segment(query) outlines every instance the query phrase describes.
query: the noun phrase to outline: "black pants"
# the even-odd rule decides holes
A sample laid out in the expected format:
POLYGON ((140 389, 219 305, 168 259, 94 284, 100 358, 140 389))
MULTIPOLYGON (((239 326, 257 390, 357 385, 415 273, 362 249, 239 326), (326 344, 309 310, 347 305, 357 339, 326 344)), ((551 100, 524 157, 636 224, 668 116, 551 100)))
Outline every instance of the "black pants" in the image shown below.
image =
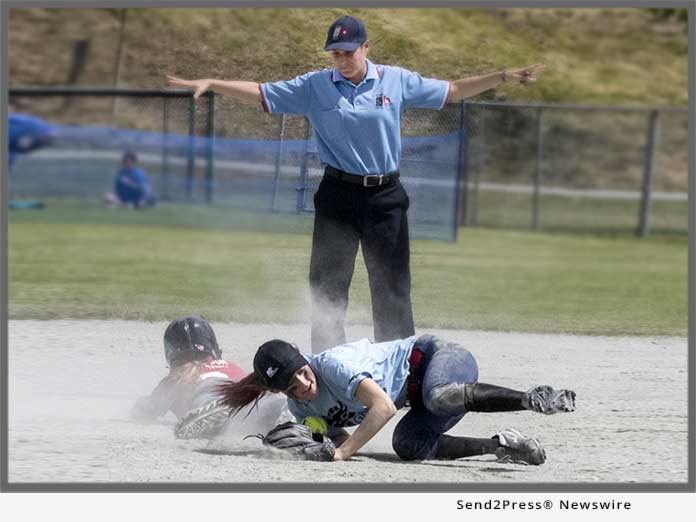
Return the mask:
POLYGON ((375 342, 404 338, 414 334, 414 329, 410 294, 409 237, 407 217, 409 198, 399 181, 380 187, 365 187, 325 176, 313 198, 316 210, 309 278, 312 295, 312 352, 317 353, 345 342, 344 323, 358 246, 361 245, 368 274, 372 303, 375 342))

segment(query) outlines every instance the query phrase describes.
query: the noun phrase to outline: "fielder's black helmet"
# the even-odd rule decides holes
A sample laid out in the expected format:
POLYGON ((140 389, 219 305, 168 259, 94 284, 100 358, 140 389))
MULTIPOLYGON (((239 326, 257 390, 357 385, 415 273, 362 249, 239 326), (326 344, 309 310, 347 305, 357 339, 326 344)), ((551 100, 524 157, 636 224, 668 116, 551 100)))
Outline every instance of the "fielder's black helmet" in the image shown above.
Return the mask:
POLYGON ((221 351, 218 345, 215 334, 210 324, 200 316, 188 316, 172 321, 165 331, 164 340, 165 357, 170 368, 176 367, 178 359, 185 355, 187 360, 194 360, 204 355, 209 355, 217 359, 221 358, 221 351))

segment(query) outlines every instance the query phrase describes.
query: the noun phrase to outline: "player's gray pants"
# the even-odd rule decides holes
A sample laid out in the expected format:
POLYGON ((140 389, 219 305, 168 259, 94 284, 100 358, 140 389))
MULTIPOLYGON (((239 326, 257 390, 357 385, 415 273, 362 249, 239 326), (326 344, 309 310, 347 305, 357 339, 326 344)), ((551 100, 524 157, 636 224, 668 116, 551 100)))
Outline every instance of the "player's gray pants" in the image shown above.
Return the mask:
POLYGON ((193 394, 191 401, 191 409, 197 409, 210 402, 219 398, 220 396, 216 389, 219 385, 233 382, 228 379, 217 377, 211 377, 202 380, 197 386, 193 394))
POLYGON ((420 395, 413 398, 412 408, 397 425, 393 437, 393 446, 397 454, 405 460, 418 460, 434 458, 458 458, 469 455, 489 453, 497 446, 488 439, 475 439, 459 437, 443 437, 444 433, 453 427, 468 411, 487 412, 514 411, 527 409, 527 393, 494 385, 478 382, 478 367, 473 355, 460 345, 441 340, 433 336, 421 336, 415 344, 424 354, 424 358, 417 372, 421 382, 420 395))
POLYGON ((429 359, 422 379, 422 391, 423 405, 414 405, 398 424, 394 430, 392 444, 396 453, 404 460, 422 460, 435 458, 438 441, 443 434, 459 422, 466 412, 463 400, 451 400, 446 390, 456 390, 457 384, 477 382, 478 378, 478 366, 472 354, 459 344, 447 342, 432 336, 422 336, 416 343, 429 359))

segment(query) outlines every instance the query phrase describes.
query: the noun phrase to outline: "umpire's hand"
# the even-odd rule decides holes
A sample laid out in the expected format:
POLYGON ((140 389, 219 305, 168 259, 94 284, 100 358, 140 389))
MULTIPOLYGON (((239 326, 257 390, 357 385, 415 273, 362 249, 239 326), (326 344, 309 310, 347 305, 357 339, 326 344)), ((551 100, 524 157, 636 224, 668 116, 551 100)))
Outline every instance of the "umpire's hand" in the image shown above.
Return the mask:
POLYGON ((204 93, 210 89, 212 81, 211 79, 205 79, 187 80, 170 75, 166 75, 171 86, 193 89, 195 90, 193 97, 198 98, 204 93))
POLYGON ((535 64, 522 68, 507 69, 503 71, 503 82, 517 82, 521 84, 525 84, 536 81, 536 76, 545 69, 545 64, 535 64))

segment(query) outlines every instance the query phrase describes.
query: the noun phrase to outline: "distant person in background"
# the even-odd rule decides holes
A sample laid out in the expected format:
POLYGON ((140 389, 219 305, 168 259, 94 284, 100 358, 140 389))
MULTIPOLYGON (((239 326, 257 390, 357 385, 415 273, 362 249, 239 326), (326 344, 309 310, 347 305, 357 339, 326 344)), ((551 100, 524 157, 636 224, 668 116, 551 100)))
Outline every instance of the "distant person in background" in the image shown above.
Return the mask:
MULTIPOLYGON (((51 144, 57 135, 56 129, 44 120, 32 115, 15 112, 15 107, 11 102, 8 107, 8 166, 11 173, 18 154, 27 154, 51 144)), ((43 202, 31 199, 12 199, 8 200, 8 209, 41 209, 46 206, 43 202)))
POLYGON ((12 168, 18 154, 27 154, 43 147, 50 145, 54 140, 56 136, 56 131, 53 126, 38 117, 27 114, 14 112, 14 106, 10 103, 8 118, 8 137, 9 159, 9 167, 12 168))
POLYGON ((142 169, 137 167, 137 157, 135 153, 128 151, 123 154, 121 167, 117 173, 114 186, 115 194, 110 193, 105 195, 105 200, 107 204, 114 207, 131 205, 137 209, 155 205, 156 200, 153 194, 148 176, 142 169))

